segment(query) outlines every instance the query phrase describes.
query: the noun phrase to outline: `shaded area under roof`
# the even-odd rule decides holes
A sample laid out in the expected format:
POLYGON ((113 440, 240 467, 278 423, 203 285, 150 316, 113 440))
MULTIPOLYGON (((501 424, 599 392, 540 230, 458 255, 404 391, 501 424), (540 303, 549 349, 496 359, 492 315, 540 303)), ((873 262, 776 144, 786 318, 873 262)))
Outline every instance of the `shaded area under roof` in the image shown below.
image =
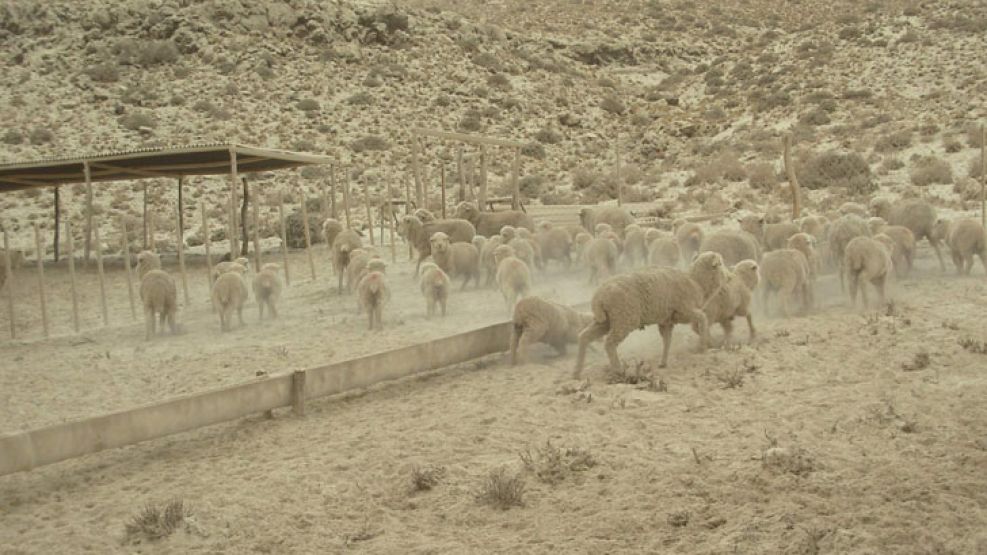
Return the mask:
POLYGON ((201 175, 229 174, 231 167, 231 153, 236 151, 237 173, 255 173, 296 167, 331 163, 333 159, 324 156, 226 143, 216 143, 171 147, 163 147, 103 153, 70 158, 56 158, 0 164, 0 193, 42 187, 85 182, 84 164, 89 163, 92 182, 201 175))

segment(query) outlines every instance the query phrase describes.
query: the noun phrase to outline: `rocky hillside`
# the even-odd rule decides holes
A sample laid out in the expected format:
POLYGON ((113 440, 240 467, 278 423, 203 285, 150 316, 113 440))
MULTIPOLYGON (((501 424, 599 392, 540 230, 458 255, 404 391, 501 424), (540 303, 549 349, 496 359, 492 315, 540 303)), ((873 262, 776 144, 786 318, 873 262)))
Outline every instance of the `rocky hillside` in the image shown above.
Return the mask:
MULTIPOLYGON (((802 183, 837 199, 871 191, 877 186, 965 185, 980 139, 974 127, 987 118, 987 7, 980 1, 931 2, 879 1, 722 2, 577 0, 470 2, 431 0, 373 4, 343 1, 135 0, 110 7, 95 0, 60 0, 51 2, 7 2, 0 10, 2 136, 0 159, 9 161, 156 145, 211 141, 231 141, 329 154, 357 180, 366 180, 374 191, 402 191, 410 176, 410 128, 415 125, 523 140, 522 194, 538 203, 596 202, 612 196, 619 177, 635 199, 667 198, 683 207, 707 201, 732 182, 778 193, 781 136, 790 131, 798 144, 802 183), (619 137, 624 164, 620 177, 612 172, 614 141, 619 137)), ((4 222, 15 230, 32 218, 48 224, 52 202, 49 192, 29 192, 0 198, 4 222)), ((100 186, 97 205, 102 214, 137 216, 134 184, 100 186)), ((436 181, 442 159, 452 171, 456 145, 427 141, 428 179, 436 181)), ((261 183, 314 188, 323 174, 261 176, 261 183)), ((201 194, 218 212, 223 192, 216 178, 192 181, 195 198, 201 194)), ((506 185, 511 153, 495 151, 490 176, 495 190, 506 185)), ((168 222, 174 187, 151 187, 152 207, 168 222)), ((750 194, 728 203, 751 209, 783 198, 750 194)), ((65 195, 66 204, 77 218, 81 199, 78 188, 65 195)))

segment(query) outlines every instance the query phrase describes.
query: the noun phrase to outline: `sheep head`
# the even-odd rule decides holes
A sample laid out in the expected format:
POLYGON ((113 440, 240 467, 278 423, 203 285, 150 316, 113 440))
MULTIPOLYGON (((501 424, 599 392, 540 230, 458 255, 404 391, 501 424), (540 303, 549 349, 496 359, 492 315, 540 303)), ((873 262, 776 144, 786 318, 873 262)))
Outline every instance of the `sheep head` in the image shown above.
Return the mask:
POLYGON ((435 232, 430 238, 430 246, 433 253, 442 254, 449 250, 450 244, 449 236, 443 232, 435 232))

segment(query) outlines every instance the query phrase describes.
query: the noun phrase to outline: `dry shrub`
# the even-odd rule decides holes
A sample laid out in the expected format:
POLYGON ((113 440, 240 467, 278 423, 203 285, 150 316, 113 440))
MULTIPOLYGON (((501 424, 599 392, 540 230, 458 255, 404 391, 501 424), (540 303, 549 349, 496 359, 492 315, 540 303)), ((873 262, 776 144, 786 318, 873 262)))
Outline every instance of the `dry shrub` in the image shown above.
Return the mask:
POLYGON ((747 171, 738 159, 736 154, 730 151, 724 151, 708 163, 696 169, 693 175, 686 180, 685 185, 690 186, 701 184, 713 183, 722 180, 737 182, 742 181, 747 178, 747 171))
POLYGON ((762 452, 762 463, 763 467, 775 472, 791 473, 800 476, 805 476, 814 470, 815 465, 813 460, 805 449, 801 448, 790 448, 773 446, 766 449, 762 452))
POLYGON ((354 152, 360 153, 366 151, 381 151, 390 149, 390 145, 387 140, 382 137, 375 135, 367 135, 352 142, 351 147, 354 152))
POLYGON ((622 101, 615 95, 609 95, 604 97, 600 104, 600 108, 607 112, 617 115, 621 115, 626 112, 626 107, 622 101))
POLYGON ((121 117, 120 121, 120 125, 129 130, 136 131, 143 127, 144 128, 153 128, 158 124, 152 114, 145 112, 132 112, 121 117))
POLYGON ((119 81, 119 71, 116 65, 104 62, 90 66, 84 71, 87 76, 89 76, 92 81, 104 83, 109 83, 119 81))
POLYGON ((932 156, 923 156, 916 160, 910 172, 910 178, 913 184, 919 186, 925 186, 933 184, 949 184, 953 183, 953 179, 952 170, 949 164, 943 160, 932 156))
POLYGON ((186 518, 191 514, 182 499, 175 499, 161 507, 151 504, 146 506, 125 525, 126 538, 129 543, 139 543, 144 540, 153 541, 169 536, 181 526, 186 523, 186 518))
POLYGON ((966 128, 967 141, 967 145, 972 148, 980 148, 983 143, 983 139, 980 125, 971 124, 966 128))
POLYGON ((523 478, 520 474, 511 474, 507 468, 502 466, 489 472, 484 479, 476 496, 478 502, 503 510, 509 509, 513 506, 524 506, 523 497, 525 486, 523 478))
POLYGON ((980 156, 975 156, 970 162, 968 168, 968 176, 972 178, 980 178, 983 170, 983 162, 980 156))
POLYGON ((36 127, 28 134, 29 142, 33 145, 38 145, 50 142, 54 139, 54 135, 51 130, 43 127, 36 127))
POLYGON ((595 466, 597 462, 589 450, 581 448, 561 448, 552 445, 550 441, 546 441, 545 447, 536 448, 533 453, 530 449, 519 454, 522 462, 527 470, 534 473, 539 480, 549 484, 557 484, 565 480, 571 473, 587 470, 595 466))
POLYGON ((888 152, 907 148, 912 143, 912 132, 909 130, 900 130, 888 134, 878 139, 874 147, 875 152, 888 152))
POLYGON ((799 164, 796 171, 798 179, 801 185, 809 189, 817 189, 834 187, 842 188, 855 195, 872 193, 876 188, 870 167, 864 159, 857 153, 833 150, 811 155, 799 164))
POLYGON ((747 169, 748 177, 750 185, 756 189, 770 190, 774 190, 778 183, 778 178, 776 173, 772 164, 764 162, 749 164, 747 169))
POLYGON ((314 111, 318 111, 320 108, 319 102, 314 99, 308 98, 307 99, 303 99, 297 102, 296 107, 298 110, 306 112, 314 111))
POLYGON ((441 482, 444 478, 446 474, 446 468, 441 466, 432 465, 428 465, 421 467, 416 465, 412 468, 411 479, 412 491, 425 491, 430 490, 441 482))

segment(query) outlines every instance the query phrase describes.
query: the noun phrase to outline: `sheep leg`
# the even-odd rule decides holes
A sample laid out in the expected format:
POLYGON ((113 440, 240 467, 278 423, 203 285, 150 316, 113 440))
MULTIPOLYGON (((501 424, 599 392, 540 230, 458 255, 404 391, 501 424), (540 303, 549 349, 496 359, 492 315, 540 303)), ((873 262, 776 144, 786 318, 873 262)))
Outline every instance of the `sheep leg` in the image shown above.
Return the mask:
POLYGON ((729 348, 733 346, 733 326, 732 317, 728 317, 728 318, 721 321, 719 323, 724 332, 724 337, 723 341, 722 346, 725 349, 729 348))
POLYGON ((383 330, 382 315, 383 304, 384 303, 380 302, 375 305, 374 310, 377 328, 379 330, 383 330))
POLYGON ((578 338, 578 349, 576 365, 572 378, 579 380, 584 366, 587 347, 591 343, 606 335, 609 330, 609 326, 604 323, 594 322, 581 331, 578 338))
POLYGON ((375 318, 374 310, 372 307, 368 307, 367 314, 368 312, 368 329, 372 331, 374 328, 374 316, 375 318))
POLYGON ((241 327, 245 326, 245 322, 243 318, 243 307, 242 302, 237 308, 237 312, 239 323, 241 327))
POLYGON ((168 317, 167 317, 169 328, 172 334, 177 334, 177 326, 175 322, 175 310, 173 309, 168 312, 168 317))
POLYGON ((849 274, 847 277, 849 292, 851 307, 855 307, 856 305, 857 289, 858 287, 856 274, 849 274))
POLYGON ((151 340, 151 339, 155 333, 155 326, 156 322, 154 312, 150 308, 145 308, 145 322, 146 326, 145 340, 151 340))
MULTIPOLYGON (((671 346, 674 323, 663 323, 658 326, 660 335, 662 342, 662 353, 659 368, 667 368, 667 361, 671 346)), ((651 376, 654 379, 658 376, 651 376)))
POLYGON ((517 364, 518 356, 517 358, 520 337, 524 332, 522 327, 519 332, 520 326, 516 324, 511 327, 510 348, 510 361, 512 366, 517 364))
POLYGON ((258 299, 259 319, 259 321, 263 321, 264 317, 264 310, 265 300, 261 299, 258 299))
POLYGON ((160 329, 162 333, 164 332, 166 321, 167 315, 165 310, 162 310, 159 314, 159 322, 158 329, 160 329))
POLYGON ((969 276, 971 273, 974 262, 973 253, 968 255, 964 256, 964 275, 969 276))
POLYGON ((518 339, 517 351, 519 360, 524 364, 527 360, 527 353, 530 346, 543 338, 548 330, 548 325, 543 322, 533 322, 526 325, 518 339))
POLYGON ((626 331, 612 328, 604 340, 604 348, 609 360, 611 371, 619 373, 622 369, 622 364, 617 352, 617 348, 622 341, 629 335, 630 330, 626 331))
POLYGON ((275 303, 273 298, 269 298, 267 302, 268 302, 269 306, 269 312, 271 313, 271 317, 272 319, 276 319, 278 318, 278 314, 275 303))
POLYGON ((887 274, 879 277, 871 281, 873 285, 877 291, 879 299, 880 306, 884 306, 886 300, 885 289, 887 274))
POLYGON ((958 275, 962 275, 963 267, 964 264, 962 255, 957 251, 953 250, 955 251, 951 251, 951 256, 958 275))
POLYGON ((987 261, 985 261, 985 258, 987 258, 987 253, 982 252, 978 254, 982 266, 985 271, 985 274, 987 274, 987 261))
POLYGON ((749 309, 746 314, 746 319, 748 327, 749 333, 749 343, 753 343, 756 337, 756 331, 754 326, 752 322, 752 317, 751 312, 749 309))
POLYGON ((934 239, 930 236, 928 239, 936 254, 941 267, 941 271, 944 272, 946 271, 945 266, 938 239, 934 239))
POLYGON ((338 294, 342 294, 343 290, 343 272, 341 269, 338 273, 338 283, 337 292, 338 294))
POLYGON ((865 311, 869 305, 869 301, 868 298, 866 285, 860 281, 859 277, 857 277, 857 281, 861 295, 862 304, 865 311))

